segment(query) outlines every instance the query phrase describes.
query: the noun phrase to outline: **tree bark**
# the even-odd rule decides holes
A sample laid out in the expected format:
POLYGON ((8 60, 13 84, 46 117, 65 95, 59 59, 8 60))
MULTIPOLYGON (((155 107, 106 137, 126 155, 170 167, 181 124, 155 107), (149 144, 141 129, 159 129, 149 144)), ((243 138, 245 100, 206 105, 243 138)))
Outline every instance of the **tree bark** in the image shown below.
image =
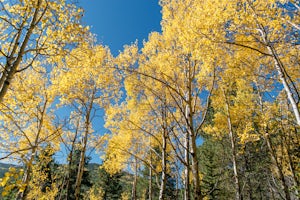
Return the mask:
POLYGON ((163 124, 162 141, 162 172, 160 188, 159 196, 159 200, 163 200, 164 198, 164 194, 166 186, 166 173, 167 169, 166 164, 166 158, 167 140, 167 133, 166 114, 166 110, 163 110, 162 115, 163 124))
MULTIPOLYGON (((293 154, 291 154, 290 144, 289 137, 292 137, 288 134, 283 134, 285 135, 281 135, 281 139, 282 145, 286 150, 287 156, 287 160, 288 166, 291 172, 292 180, 295 190, 294 188, 294 192, 295 196, 299 197, 299 182, 297 178, 297 170, 294 162, 292 156, 293 158, 293 154)), ((282 128, 282 132, 284 133, 285 131, 283 127, 283 124, 281 124, 282 128)), ((294 143, 293 145, 295 145, 294 143)))
MULTIPOLYGON (((244 153, 245 165, 246 171, 250 172, 252 171, 251 166, 251 159, 249 159, 249 157, 245 154, 248 154, 247 149, 247 144, 246 144, 244 149, 245 155, 244 153)), ((253 189, 251 188, 254 188, 251 180, 251 177, 249 177, 249 174, 246 178, 248 183, 249 191, 248 190, 249 194, 249 199, 253 199, 253 189)))
MULTIPOLYGON (((186 104, 185 107, 185 113, 186 127, 187 133, 186 139, 188 142, 188 144, 186 148, 186 155, 188 159, 189 155, 191 155, 192 160, 191 165, 193 181, 194 191, 193 190, 194 199, 197 200, 202 200, 203 198, 201 191, 199 172, 199 166, 197 154, 196 136, 197 136, 195 131, 194 112, 193 108, 194 108, 192 101, 193 99, 193 88, 194 72, 192 63, 189 62, 188 67, 186 70, 186 87, 185 100, 186 104)), ((186 162, 188 166, 189 168, 189 162, 186 162)), ((189 174, 186 175, 189 176, 189 174)))
POLYGON ((197 151, 196 142, 196 138, 195 134, 192 134, 191 137, 191 148, 192 166, 192 170, 194 182, 194 199, 197 200, 202 200, 203 198, 201 191, 200 184, 199 170, 199 166, 198 159, 196 151, 197 151))
POLYGON ((281 81, 283 85, 285 91, 287 95, 289 101, 290 101, 292 108, 293 111, 296 119, 297 124, 300 126, 300 114, 299 109, 290 87, 288 84, 285 74, 284 75, 283 69, 284 67, 274 49, 275 48, 269 47, 268 48, 269 52, 272 53, 275 65, 275 67, 277 71, 279 78, 281 81))
POLYGON ((189 175, 190 173, 190 167, 189 162, 190 164, 189 153, 189 149, 190 145, 189 144, 189 135, 190 134, 186 133, 185 142, 185 162, 186 164, 184 172, 185 176, 184 187, 185 185, 184 190, 184 200, 190 200, 190 183, 189 185, 190 179, 189 175))
POLYGON ((84 170, 85 160, 85 156, 87 141, 87 139, 89 131, 88 128, 85 132, 85 135, 83 141, 83 148, 80 153, 80 161, 78 166, 78 170, 75 185, 75 199, 78 200, 80 199, 80 191, 82 178, 84 170))
MULTIPOLYGON (((69 155, 69 159, 67 171, 68 169, 68 171, 66 183, 66 199, 68 199, 70 195, 71 186, 70 183, 71 177, 71 173, 73 161, 73 153, 75 148, 75 144, 78 133, 79 125, 79 121, 78 119, 76 127, 76 131, 74 137, 72 141, 71 149, 69 155)), ((61 192, 59 200, 60 199, 61 199, 62 194, 61 192)))
POLYGON ((225 100, 226 111, 228 128, 229 130, 229 136, 231 144, 231 148, 232 158, 233 168, 235 183, 235 199, 238 200, 242 200, 242 198, 240 186, 239 177, 237 169, 236 149, 235 142, 232 125, 231 120, 231 118, 229 108, 229 104, 224 90, 223 92, 225 100))

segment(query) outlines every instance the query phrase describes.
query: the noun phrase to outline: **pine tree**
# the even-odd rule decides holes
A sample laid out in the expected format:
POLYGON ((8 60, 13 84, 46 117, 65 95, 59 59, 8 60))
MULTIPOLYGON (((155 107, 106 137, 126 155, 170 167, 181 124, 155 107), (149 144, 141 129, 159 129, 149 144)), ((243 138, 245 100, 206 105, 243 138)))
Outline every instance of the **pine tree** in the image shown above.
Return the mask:
POLYGON ((103 192, 103 199, 107 200, 111 199, 112 200, 116 200, 121 198, 121 195, 123 191, 123 186, 121 182, 121 178, 123 177, 124 173, 120 172, 113 175, 111 175, 102 168, 101 167, 98 171, 97 177, 99 180, 97 184, 98 186, 102 188, 103 192))
MULTIPOLYGON (((63 186, 57 197, 57 199, 62 199, 75 200, 75 190, 76 178, 78 171, 78 167, 79 165, 81 152, 80 149, 75 149, 72 155, 71 161, 69 171, 64 169, 61 173, 62 173, 61 179, 65 179, 62 181, 63 186)), ((83 198, 85 192, 89 190, 92 186, 92 184, 89 173, 88 166, 90 159, 89 157, 85 157, 85 161, 83 175, 81 184, 80 197, 81 198, 83 198)))
POLYGON ((233 199, 233 194, 232 192, 234 189, 232 182, 228 181, 231 175, 231 171, 229 167, 230 163, 230 158, 228 145, 224 144, 227 142, 224 138, 221 140, 216 140, 211 137, 205 137, 204 143, 198 148, 199 154, 200 171, 202 172, 202 184, 204 196, 208 199, 233 199))

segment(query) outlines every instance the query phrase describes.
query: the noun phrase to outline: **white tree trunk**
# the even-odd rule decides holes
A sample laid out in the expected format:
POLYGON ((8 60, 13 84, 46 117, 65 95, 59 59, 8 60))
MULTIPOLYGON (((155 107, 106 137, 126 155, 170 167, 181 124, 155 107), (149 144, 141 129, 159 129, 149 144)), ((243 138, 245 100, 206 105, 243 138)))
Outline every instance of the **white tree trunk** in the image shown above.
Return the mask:
POLYGON ((295 99, 294 100, 293 94, 289 85, 288 85, 286 77, 283 71, 284 67, 280 61, 275 51, 272 47, 268 46, 268 50, 270 54, 272 54, 275 65, 279 78, 283 85, 284 89, 291 104, 296 120, 297 123, 300 127, 300 114, 298 106, 295 99))
POLYGON ((242 200, 241 190, 240 185, 238 173, 237 168, 236 154, 236 150, 235 141, 232 128, 231 118, 229 110, 229 104, 224 90, 223 92, 225 100, 226 111, 228 128, 229 130, 229 136, 231 144, 231 148, 232 158, 233 168, 235 183, 235 195, 236 193, 235 199, 238 200, 242 200))

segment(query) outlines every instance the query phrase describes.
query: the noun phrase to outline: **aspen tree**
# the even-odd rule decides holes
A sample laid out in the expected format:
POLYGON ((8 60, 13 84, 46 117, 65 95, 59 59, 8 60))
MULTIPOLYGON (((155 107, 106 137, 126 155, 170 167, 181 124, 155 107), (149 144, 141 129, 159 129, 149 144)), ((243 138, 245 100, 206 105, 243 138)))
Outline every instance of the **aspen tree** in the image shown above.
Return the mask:
POLYGON ((35 66, 35 70, 29 69, 25 72, 17 75, 12 88, 4 98, 5 104, 1 103, 1 120, 2 124, 1 129, 5 131, 1 138, 2 142, 1 149, 8 153, 2 158, 15 159, 20 159, 24 164, 25 170, 22 182, 24 187, 22 187, 19 191, 17 199, 25 199, 29 191, 28 185, 31 178, 32 168, 34 164, 34 159, 41 147, 47 143, 50 143, 54 145, 56 150, 59 145, 58 138, 61 133, 61 125, 54 124, 54 110, 50 108, 52 107, 55 96, 57 95, 50 90, 48 90, 49 83, 46 77, 46 74, 43 68, 39 66, 35 66), (18 96, 13 92, 18 90, 18 96))
POLYGON ((80 21, 83 11, 72 4, 67 3, 63 0, 52 1, 42 0, 17 0, 19 1, 0 2, 1 11, 0 12, 1 29, 0 34, 1 39, 0 48, 0 62, 1 66, 0 91, 0 101, 2 101, 8 90, 11 87, 12 81, 16 73, 19 73, 31 67, 36 60, 43 60, 52 57, 50 60, 55 59, 54 57, 58 55, 63 55, 67 53, 68 49, 67 44, 77 44, 80 40, 80 35, 84 35, 88 28, 80 26, 80 21))
POLYGON ((80 124, 83 126, 79 128, 79 133, 81 138, 80 147, 81 152, 76 181, 75 186, 75 198, 80 199, 80 190, 83 173, 86 154, 89 146, 93 146, 103 139, 104 136, 96 138, 93 134, 92 122, 100 107, 103 108, 108 104, 112 96, 117 95, 113 89, 116 87, 116 74, 111 66, 112 62, 111 63, 112 58, 108 49, 102 46, 91 46, 92 43, 88 37, 85 43, 85 41, 77 48, 73 49, 68 57, 57 62, 57 68, 53 70, 52 74, 53 78, 53 84, 57 89, 60 94, 60 106, 62 107, 72 105, 72 109, 80 116, 80 124))

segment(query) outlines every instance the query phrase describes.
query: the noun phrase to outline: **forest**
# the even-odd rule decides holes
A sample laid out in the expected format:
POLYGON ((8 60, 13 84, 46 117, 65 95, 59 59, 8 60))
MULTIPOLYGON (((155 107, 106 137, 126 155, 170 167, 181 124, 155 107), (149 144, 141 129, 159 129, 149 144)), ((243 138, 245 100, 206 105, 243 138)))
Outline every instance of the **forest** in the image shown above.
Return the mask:
POLYGON ((82 21, 84 10, 72 0, 0 0, 0 176, 0 200, 111 200, 115 199, 126 200, 176 200, 298 200, 300 195, 300 1, 290 0, 160 0, 161 12, 161 32, 151 32, 141 46, 136 42, 127 45, 114 57, 109 47, 97 42, 95 35, 82 21), (96 154, 99 162, 92 162, 96 154), (102 122, 105 128, 99 128, 102 122))

